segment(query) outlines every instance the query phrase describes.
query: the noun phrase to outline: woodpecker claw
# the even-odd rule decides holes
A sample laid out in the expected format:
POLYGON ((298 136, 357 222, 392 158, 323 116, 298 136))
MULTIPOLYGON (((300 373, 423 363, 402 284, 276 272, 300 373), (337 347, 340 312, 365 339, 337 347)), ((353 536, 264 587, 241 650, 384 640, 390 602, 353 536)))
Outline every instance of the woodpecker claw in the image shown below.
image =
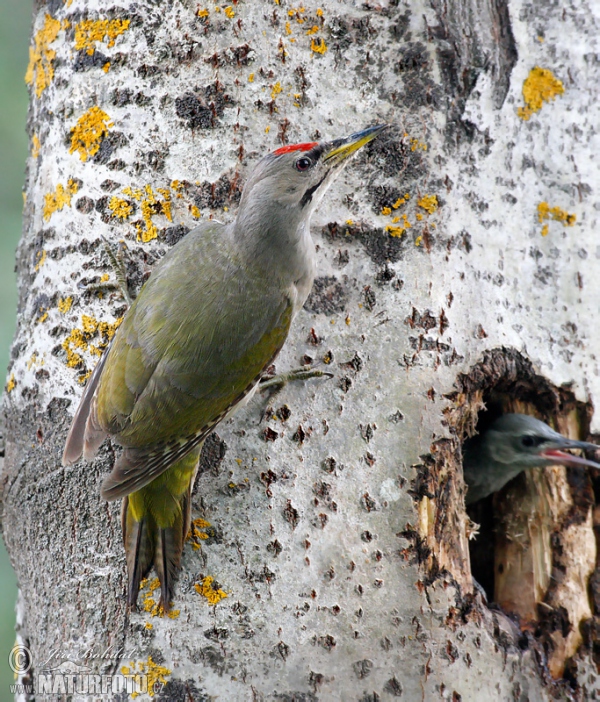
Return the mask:
POLYGON ((102 236, 102 246, 108 258, 114 273, 117 280, 117 285, 128 306, 131 306, 133 299, 130 294, 128 288, 126 268, 124 260, 124 247, 119 247, 116 254, 112 246, 104 236, 102 236))
POLYGON ((288 382, 299 380, 305 380, 318 377, 331 378, 335 376, 332 373, 325 371, 308 367, 301 367, 284 374, 268 377, 260 381, 260 391, 270 388, 282 389, 288 382))

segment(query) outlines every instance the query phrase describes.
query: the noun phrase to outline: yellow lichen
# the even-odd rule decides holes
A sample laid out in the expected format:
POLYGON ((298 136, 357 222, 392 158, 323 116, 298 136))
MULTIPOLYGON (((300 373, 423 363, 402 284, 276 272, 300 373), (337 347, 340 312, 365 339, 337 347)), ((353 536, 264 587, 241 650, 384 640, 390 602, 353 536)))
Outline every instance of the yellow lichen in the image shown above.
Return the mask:
MULTIPOLYGON (((147 688, 147 693, 150 697, 154 697, 156 692, 162 689, 167 682, 167 676, 171 675, 172 671, 165 667, 155 663, 150 655, 147 662, 141 661, 130 661, 129 666, 121 666, 121 674, 125 676, 132 677, 146 676, 147 688)), ((130 697, 135 698, 141 693, 137 692, 132 692, 130 697)))
POLYGON ((27 362, 27 369, 30 370, 33 366, 37 364, 38 360, 37 354, 35 351, 27 362))
POLYGON ((7 394, 9 394, 13 391, 17 384, 14 373, 11 373, 6 385, 6 390, 7 394))
POLYGON ((43 27, 34 36, 34 46, 29 48, 29 61, 25 76, 25 83, 34 85, 36 96, 39 98, 44 90, 49 86, 53 79, 54 75, 54 67, 53 63, 56 55, 55 51, 49 48, 49 45, 55 41, 61 28, 61 22, 46 13, 43 27))
POLYGON ((254 81, 255 75, 254 73, 250 73, 248 77, 248 80, 251 84, 254 81))
POLYGON ((47 253, 45 250, 41 250, 43 251, 37 252, 36 256, 38 259, 36 263, 34 268, 36 272, 38 272, 45 262, 47 257, 47 253))
POLYGON ((132 205, 129 201, 120 198, 114 195, 109 202, 108 206, 112 212, 114 217, 124 220, 128 218, 132 213, 133 209, 132 205))
POLYGON ((272 86, 271 97, 273 99, 275 99, 277 95, 281 93, 283 89, 280 83, 281 82, 277 82, 272 86))
POLYGON ((316 34, 319 30, 319 28, 316 24, 309 29, 305 31, 307 35, 312 35, 316 34))
POLYGON ((421 236, 420 234, 415 240, 415 246, 417 246, 417 247, 421 245, 423 238, 422 234, 421 236))
MULTIPOLYGON (((576 221, 576 214, 570 214, 559 207, 552 207, 545 201, 539 203, 537 207, 538 217, 538 221, 542 223, 548 220, 560 221, 565 227, 574 225, 576 221)), ((549 224, 544 224, 541 232, 542 236, 546 236, 549 232, 549 224)))
POLYGON ((84 385, 92 374, 91 370, 82 374, 77 377, 77 380, 79 384, 84 385))
POLYGON ((69 179, 66 188, 61 184, 57 185, 55 192, 51 193, 47 193, 44 197, 43 216, 45 221, 49 220, 53 213, 57 211, 61 211, 65 206, 71 206, 71 199, 72 195, 76 194, 79 188, 78 183, 72 179, 69 179))
POLYGON ((385 228, 385 232, 389 233, 393 237, 400 237, 406 232, 406 228, 402 226, 387 225, 385 228))
POLYGON ((103 283, 106 282, 109 280, 109 274, 107 273, 103 273, 99 281, 103 283))
POLYGON ((541 223, 549 219, 562 222, 564 226, 573 226, 576 221, 576 215, 567 213, 566 211, 558 207, 551 208, 547 202, 540 202, 537 207, 538 213, 538 221, 541 223))
POLYGON ((235 17, 235 12, 231 6, 227 6, 224 11, 227 17, 231 19, 234 17, 235 17))
POLYGON ((45 322, 48 317, 48 313, 46 310, 40 317, 36 319, 36 323, 41 323, 45 322))
POLYGON ((84 20, 76 25, 75 30, 75 48, 78 50, 86 50, 87 54, 92 55, 95 50, 95 43, 104 41, 106 36, 108 39, 107 46, 110 47, 114 46, 116 38, 123 33, 129 28, 130 19, 99 19, 93 20, 84 20))
POLYGON ((201 212, 199 208, 195 205, 192 205, 190 209, 191 209, 191 213, 193 217, 197 219, 201 217, 201 212))
POLYGON ((409 197, 408 193, 403 197, 399 197, 393 205, 392 204, 392 209, 397 209, 406 202, 407 202, 409 198, 409 197))
POLYGON ((164 214, 169 221, 172 221, 171 206, 171 194, 169 188, 157 188, 158 192, 163 195, 164 199, 160 200, 153 191, 151 185, 147 185, 142 189, 133 189, 129 186, 123 189, 123 193, 139 201, 143 220, 144 221, 135 223, 138 234, 138 239, 145 243, 155 239, 158 235, 158 230, 152 221, 153 216, 159 214, 164 214))
POLYGON ((68 313, 70 311, 73 301, 72 295, 66 298, 59 298, 58 303, 58 308, 61 313, 64 314, 68 313))
POLYGON ((227 597, 227 594, 221 589, 215 589, 213 586, 214 578, 211 576, 206 576, 202 581, 202 583, 196 583, 195 588, 197 592, 206 598, 211 605, 216 605, 218 602, 227 597))
POLYGON ((320 8, 319 7, 316 11, 317 18, 318 17, 323 17, 323 10, 320 8))
POLYGON ((193 521, 190 530, 186 536, 186 540, 190 540, 192 544, 192 548, 198 551, 201 547, 200 541, 208 539, 209 535, 203 530, 212 525, 207 521, 201 518, 198 518, 193 521))
POLYGON ((314 37, 311 41, 311 51, 318 54, 323 54, 327 51, 327 47, 324 40, 320 37, 314 37))
POLYGON ((556 96, 564 94, 564 87, 562 82, 549 70, 536 66, 530 72, 523 85, 522 89, 525 106, 518 108, 517 113, 519 117, 525 121, 529 120, 532 114, 539 111, 542 107, 543 103, 553 100, 556 96))
POLYGON ((35 134, 33 134, 32 139, 32 145, 31 154, 34 159, 37 159, 39 155, 41 145, 38 136, 35 134))
POLYGON ((97 320, 93 317, 88 315, 82 315, 82 321, 81 328, 75 328, 70 333, 63 341, 61 345, 65 352, 67 360, 66 365, 71 368, 75 368, 82 365, 83 359, 80 352, 88 351, 95 355, 100 355, 102 351, 108 344, 113 337, 123 318, 118 318, 112 323, 97 320), (95 346, 89 342, 97 335, 100 337, 99 341, 95 346))
POLYGON ((291 23, 288 21, 286 21, 285 26, 285 31, 287 35, 291 35, 292 34, 291 23))
POLYGON ((387 215, 391 214, 392 211, 390 207, 383 207, 382 210, 382 215, 387 215))
POLYGON ((209 16, 209 10, 207 9, 199 9, 197 12, 197 16, 201 18, 205 18, 209 16))
POLYGON ((348 219, 347 218, 346 223, 348 226, 353 226, 354 222, 352 219, 348 219))
POLYGON ((103 65, 102 69, 105 73, 109 73, 108 72, 110 68, 110 62, 107 62, 103 65))
POLYGON ((182 199, 183 197, 182 191, 184 187, 184 185, 181 181, 177 180, 173 180, 170 185, 170 188, 175 192, 176 196, 178 199, 182 199))
POLYGON ((265 133, 268 134, 270 130, 270 125, 267 125, 265 129, 265 133))
POLYGON ((111 119, 103 110, 96 106, 93 106, 79 118, 76 125, 71 131, 71 145, 68 153, 78 152, 82 161, 86 161, 89 157, 93 156, 98 152, 102 140, 108 132, 109 128, 113 126, 111 119))
POLYGON ((427 144, 423 142, 416 138, 412 138, 411 141, 411 151, 413 152, 419 149, 423 151, 427 151, 427 144))
POLYGON ((142 609, 153 617, 162 616, 164 615, 163 608, 154 600, 154 591, 160 588, 160 582, 158 578, 155 578, 150 581, 147 579, 142 580, 140 584, 140 591, 144 589, 147 585, 148 589, 142 596, 142 609))
POLYGON ((418 206, 425 210, 429 214, 433 214, 437 211, 438 207, 437 195, 425 195, 417 202, 418 206))
POLYGON ((153 628, 153 624, 149 622, 146 622, 144 626, 145 626, 146 629, 151 630, 153 628))

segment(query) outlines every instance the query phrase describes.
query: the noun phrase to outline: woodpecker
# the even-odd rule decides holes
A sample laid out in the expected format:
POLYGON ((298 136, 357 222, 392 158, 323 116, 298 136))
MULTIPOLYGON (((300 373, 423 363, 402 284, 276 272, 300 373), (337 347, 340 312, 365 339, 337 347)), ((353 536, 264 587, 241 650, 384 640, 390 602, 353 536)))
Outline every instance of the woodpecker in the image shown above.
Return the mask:
POLYGON ((75 414, 66 441, 62 464, 71 465, 82 457, 90 462, 107 436, 123 449, 101 487, 101 497, 109 501, 122 498, 122 528, 128 571, 127 604, 135 610, 141 581, 154 565, 161 585, 161 607, 169 611, 184 542, 190 527, 191 491, 203 442, 218 424, 251 398, 266 368, 273 362, 285 342, 294 315, 300 310, 312 287, 316 265, 315 249, 309 229, 311 215, 350 157, 388 127, 379 124, 342 139, 283 146, 260 160, 247 180, 235 219, 228 225, 209 220, 188 233, 159 262, 128 311, 111 344, 93 371, 75 414))
POLYGON ((471 504, 497 491, 524 470, 536 467, 545 467, 553 465, 600 467, 598 463, 581 457, 565 453, 565 449, 576 449, 597 451, 600 447, 591 443, 569 439, 556 432, 540 420, 528 415, 512 413, 501 416, 482 434, 465 441, 463 449, 463 466, 464 478, 468 487, 466 503, 471 504))

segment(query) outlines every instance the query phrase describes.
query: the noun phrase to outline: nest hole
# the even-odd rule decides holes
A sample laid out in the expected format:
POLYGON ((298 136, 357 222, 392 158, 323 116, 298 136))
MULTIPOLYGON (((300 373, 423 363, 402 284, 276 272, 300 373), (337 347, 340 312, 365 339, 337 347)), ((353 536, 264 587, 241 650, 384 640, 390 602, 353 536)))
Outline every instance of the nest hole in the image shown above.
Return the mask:
POLYGON ((423 457, 411 492, 421 514, 421 524, 427 524, 426 533, 421 533, 431 551, 430 568, 438 573, 449 573, 463 593, 473 589, 473 577, 485 591, 489 603, 510 614, 523 630, 527 629, 541 645, 551 673, 555 679, 564 677, 574 656, 583 643, 595 653, 594 636, 590 635, 586 644, 585 631, 600 631, 600 569, 596 569, 597 553, 594 519, 594 506, 600 496, 600 478, 593 469, 533 469, 520 474, 498 492, 464 508, 465 487, 462 470, 462 448, 465 441, 476 434, 485 432, 500 415, 513 412, 535 416, 569 438, 590 440, 589 429, 593 408, 591 404, 578 401, 569 387, 558 387, 536 372, 529 360, 515 349, 499 348, 485 352, 482 360, 456 379, 456 391, 446 396, 453 403, 444 414, 455 439, 434 442, 428 455, 423 457), (476 538, 467 539, 474 523, 480 527, 476 538))

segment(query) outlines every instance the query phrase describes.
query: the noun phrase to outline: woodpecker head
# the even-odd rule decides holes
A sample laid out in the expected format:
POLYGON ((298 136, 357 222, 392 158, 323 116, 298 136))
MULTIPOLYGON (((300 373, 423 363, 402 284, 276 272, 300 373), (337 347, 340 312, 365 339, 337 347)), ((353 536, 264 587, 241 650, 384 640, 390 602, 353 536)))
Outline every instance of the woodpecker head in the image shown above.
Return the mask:
POLYGON ((330 141, 314 142, 284 146, 264 157, 257 165, 246 183, 240 205, 240 213, 244 212, 244 217, 253 217, 254 212, 248 212, 250 203, 254 211, 272 210, 274 205, 279 214, 287 220, 306 220, 319 203, 329 186, 345 166, 351 156, 381 133, 388 125, 380 125, 369 128, 345 138, 330 141))
POLYGON ((600 447, 590 443, 568 439, 550 428, 547 424, 531 416, 517 413, 506 414, 497 419, 483 435, 480 440, 485 447, 487 455, 499 464, 504 464, 513 468, 518 465, 523 469, 535 467, 544 467, 552 465, 581 466, 589 466, 600 468, 599 464, 585 458, 566 453, 564 449, 598 450, 600 447))

